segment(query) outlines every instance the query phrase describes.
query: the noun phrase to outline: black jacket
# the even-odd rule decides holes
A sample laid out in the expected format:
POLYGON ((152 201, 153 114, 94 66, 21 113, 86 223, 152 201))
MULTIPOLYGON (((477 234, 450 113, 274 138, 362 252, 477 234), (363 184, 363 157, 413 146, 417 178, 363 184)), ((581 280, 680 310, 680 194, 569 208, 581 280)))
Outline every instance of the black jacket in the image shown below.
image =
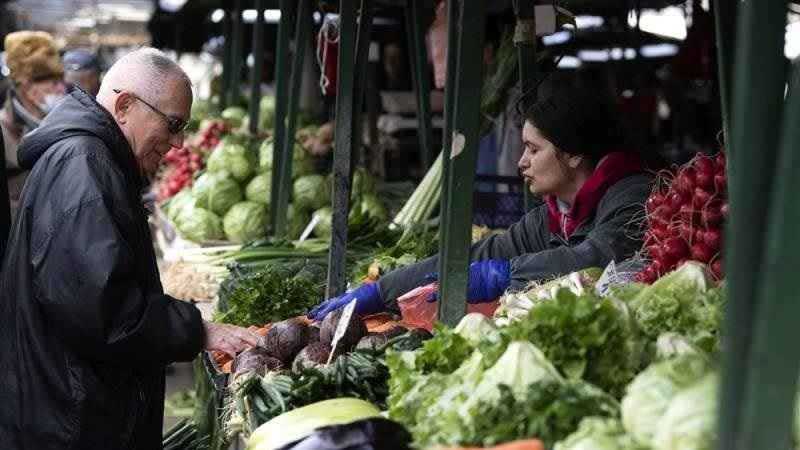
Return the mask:
MULTIPOLYGON (((644 174, 635 174, 622 179, 610 187, 598 204, 593 216, 580 225, 567 239, 551 232, 548 226, 548 211, 546 203, 534 209, 503 233, 491 236, 473 245, 471 249, 471 260, 502 259, 510 260, 511 270, 511 290, 519 290, 532 281, 545 280, 590 267, 604 267, 613 260, 619 262, 630 257, 641 248, 642 225, 644 216, 644 203, 651 190, 651 177, 644 174)), ((397 298, 417 287, 427 284, 430 279, 427 275, 438 272, 438 257, 434 256, 416 264, 392 271, 378 281, 382 296, 389 306, 394 306, 397 298)))
POLYGON ((204 336, 200 312, 193 306, 163 294, 145 211, 139 199, 143 184, 129 145, 110 114, 81 90, 75 90, 51 112, 38 129, 27 136, 19 148, 20 164, 32 170, 22 194, 21 209, 14 222, 0 280, 0 444, 6 450, 161 449, 165 365, 172 361, 190 361, 201 349, 204 336))

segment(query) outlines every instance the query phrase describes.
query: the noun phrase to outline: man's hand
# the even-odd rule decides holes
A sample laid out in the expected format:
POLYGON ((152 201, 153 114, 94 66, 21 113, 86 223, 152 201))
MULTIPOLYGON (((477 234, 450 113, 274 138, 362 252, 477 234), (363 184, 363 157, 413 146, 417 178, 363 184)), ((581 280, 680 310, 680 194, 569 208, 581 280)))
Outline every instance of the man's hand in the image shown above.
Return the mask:
POLYGON ((256 346, 260 337, 259 335, 243 328, 227 324, 220 324, 204 321, 204 329, 205 333, 204 348, 211 351, 222 351, 234 357, 239 352, 249 347, 256 346))

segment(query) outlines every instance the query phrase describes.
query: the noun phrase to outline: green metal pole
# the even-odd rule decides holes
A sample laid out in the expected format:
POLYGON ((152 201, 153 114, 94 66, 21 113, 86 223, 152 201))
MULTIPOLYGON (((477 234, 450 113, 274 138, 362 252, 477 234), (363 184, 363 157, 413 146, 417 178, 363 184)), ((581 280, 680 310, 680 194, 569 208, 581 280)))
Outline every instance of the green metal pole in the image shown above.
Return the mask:
POLYGON ((797 319, 800 315, 800 304, 797 300, 796 268, 800 266, 800 241, 797 237, 797 226, 800 222, 800 206, 796 197, 800 189, 800 178, 796 175, 800 164, 800 152, 796 151, 800 143, 800 92, 795 85, 790 91, 784 116, 782 136, 770 212, 761 284, 754 324, 752 345, 750 355, 750 370, 741 410, 743 414, 740 438, 736 440, 740 449, 791 449, 793 440, 792 430, 793 426, 798 374, 800 370, 800 349, 796 344, 800 339, 800 329, 797 325, 797 319))
MULTIPOLYGON (((517 18, 514 40, 517 51, 519 65, 520 91, 527 107, 532 105, 537 99, 536 77, 537 79, 536 50, 535 4, 533 0, 514 0, 514 7, 517 18)), ((525 207, 527 211, 531 210, 535 205, 532 193, 523 182, 523 187, 525 207)))
POLYGON ((311 27, 311 0, 299 0, 298 6, 295 31, 295 50, 293 55, 288 97, 288 108, 285 120, 282 156, 277 167, 279 178, 279 184, 275 203, 272 203, 273 209, 277 212, 275 226, 275 236, 282 237, 286 236, 287 230, 287 216, 289 197, 292 186, 292 173, 293 151, 295 144, 295 131, 302 80, 305 50, 311 27))
POLYGON ((407 0, 405 12, 406 22, 406 28, 409 44, 409 58, 414 79, 414 86, 417 99, 417 113, 419 125, 419 142, 422 167, 427 170, 432 163, 433 143, 431 119, 430 94, 430 81, 425 43, 426 10, 422 0, 407 0))
MULTIPOLYGON (((457 71, 459 56, 458 51, 449 51, 458 47, 458 27, 460 11, 458 0, 445 0, 447 8, 447 26, 448 32, 447 39, 447 65, 445 91, 445 127, 442 142, 442 174, 439 222, 440 230, 448 230, 450 217, 443 213, 448 210, 449 194, 449 186, 447 182, 450 170, 450 152, 455 119, 456 89, 457 71)), ((444 240, 440 238, 440 248, 439 257, 441 261, 447 259, 448 247, 443 244, 444 240)))
POLYGON ((739 448, 745 392, 750 382, 751 341, 753 323, 756 317, 759 288, 766 272, 763 265, 764 245, 767 241, 767 224, 778 145, 778 135, 774 126, 781 123, 785 76, 783 51, 786 15, 785 3, 748 1, 740 3, 736 39, 736 54, 731 115, 729 165, 729 198, 731 212, 726 230, 725 264, 728 294, 723 341, 723 372, 720 413, 720 443, 718 448, 727 450, 739 448))
POLYGON ((229 87, 227 105, 232 106, 238 104, 240 95, 241 71, 242 63, 243 35, 242 0, 234 0, 232 13, 232 25, 233 29, 232 34, 231 63, 231 74, 229 80, 229 87))
POLYGON ((228 106, 227 99, 229 88, 232 68, 231 67, 232 57, 231 53, 232 47, 232 27, 231 10, 225 10, 225 14, 223 20, 223 34, 224 38, 222 62, 223 66, 222 71, 222 78, 218 100, 218 106, 220 111, 224 109, 228 106))
POLYGON ((259 132, 259 120, 260 110, 259 106, 261 97, 261 81, 263 72, 264 60, 263 56, 264 50, 264 14, 265 8, 264 4, 265 0, 255 0, 256 20, 254 24, 252 49, 253 61, 253 68, 251 72, 251 90, 249 110, 249 130, 250 134, 256 136, 259 132))
POLYGON ((731 94, 730 85, 732 78, 732 68, 735 45, 736 12, 737 2, 728 0, 714 0, 713 5, 715 16, 717 55, 717 61, 719 77, 719 86, 725 143, 728 144, 730 135, 729 127, 731 115, 730 109, 731 101, 731 94))
POLYGON ((485 17, 485 0, 460 0, 461 12, 458 23, 458 46, 447 50, 458 52, 458 67, 448 67, 448 71, 457 70, 453 135, 450 153, 450 170, 445 181, 449 198, 443 216, 448 217, 447 227, 441 229, 441 238, 446 257, 440 259, 439 269, 440 279, 440 292, 439 317, 442 322, 451 326, 456 325, 466 311, 466 299, 471 238, 473 191, 479 139, 481 96, 475 94, 481 92, 483 71, 483 53, 485 17))
POLYGON ((354 96, 355 84, 357 16, 357 0, 339 0, 339 18, 340 22, 336 108, 335 142, 333 168, 333 205, 332 232, 329 259, 326 296, 330 298, 343 293, 346 287, 345 264, 347 237, 347 223, 349 208, 349 197, 352 171, 351 162, 353 148, 358 139, 353 133, 357 114, 356 107, 357 102, 354 96))
MULTIPOLYGON (((289 80, 290 74, 288 68, 290 42, 292 34, 293 22, 297 7, 297 0, 281 0, 279 4, 281 12, 281 17, 278 26, 276 48, 275 83, 275 111, 273 141, 273 169, 271 183, 271 194, 270 205, 277 205, 281 189, 285 189, 286 184, 291 182, 291 174, 287 175, 281 174, 279 168, 283 166, 282 158, 286 132, 286 119, 288 107, 289 80)), ((271 206, 270 211, 270 228, 274 234, 278 228, 279 217, 285 222, 287 212, 271 206)))
POLYGON ((354 121, 353 136, 356 137, 351 155, 351 177, 356 162, 363 160, 362 156, 363 128, 362 112, 364 108, 366 98, 369 69, 369 50, 371 41, 374 13, 373 0, 362 0, 359 18, 359 24, 356 45, 357 52, 356 57, 356 77, 354 83, 355 114, 354 121))

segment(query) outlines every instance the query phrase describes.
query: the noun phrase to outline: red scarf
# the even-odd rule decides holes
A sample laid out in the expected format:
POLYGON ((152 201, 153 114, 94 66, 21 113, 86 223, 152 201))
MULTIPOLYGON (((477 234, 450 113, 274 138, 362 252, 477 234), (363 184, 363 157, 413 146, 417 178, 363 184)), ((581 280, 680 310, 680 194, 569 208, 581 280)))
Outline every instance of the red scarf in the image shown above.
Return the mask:
POLYGON ((641 160, 637 154, 625 152, 611 152, 601 160, 590 177, 585 182, 576 195, 575 200, 570 209, 567 213, 562 213, 559 208, 556 197, 552 195, 544 197, 548 207, 549 227, 551 232, 568 239, 580 225, 594 214, 597 206, 609 188, 622 179, 630 175, 643 171, 641 160))

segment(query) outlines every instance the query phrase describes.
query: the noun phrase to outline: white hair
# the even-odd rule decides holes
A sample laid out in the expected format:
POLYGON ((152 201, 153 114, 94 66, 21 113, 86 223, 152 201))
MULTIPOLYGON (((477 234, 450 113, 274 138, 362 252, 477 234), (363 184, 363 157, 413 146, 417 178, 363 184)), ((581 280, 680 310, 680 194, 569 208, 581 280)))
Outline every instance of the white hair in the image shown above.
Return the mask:
POLYGON ((187 90, 191 92, 191 81, 181 67, 164 53, 154 48, 144 47, 127 54, 114 63, 104 76, 97 98, 100 103, 104 104, 114 96, 113 90, 127 90, 145 98, 149 101, 154 102, 165 94, 172 95, 172 93, 165 93, 163 87, 168 80, 174 80, 183 81, 187 90))

